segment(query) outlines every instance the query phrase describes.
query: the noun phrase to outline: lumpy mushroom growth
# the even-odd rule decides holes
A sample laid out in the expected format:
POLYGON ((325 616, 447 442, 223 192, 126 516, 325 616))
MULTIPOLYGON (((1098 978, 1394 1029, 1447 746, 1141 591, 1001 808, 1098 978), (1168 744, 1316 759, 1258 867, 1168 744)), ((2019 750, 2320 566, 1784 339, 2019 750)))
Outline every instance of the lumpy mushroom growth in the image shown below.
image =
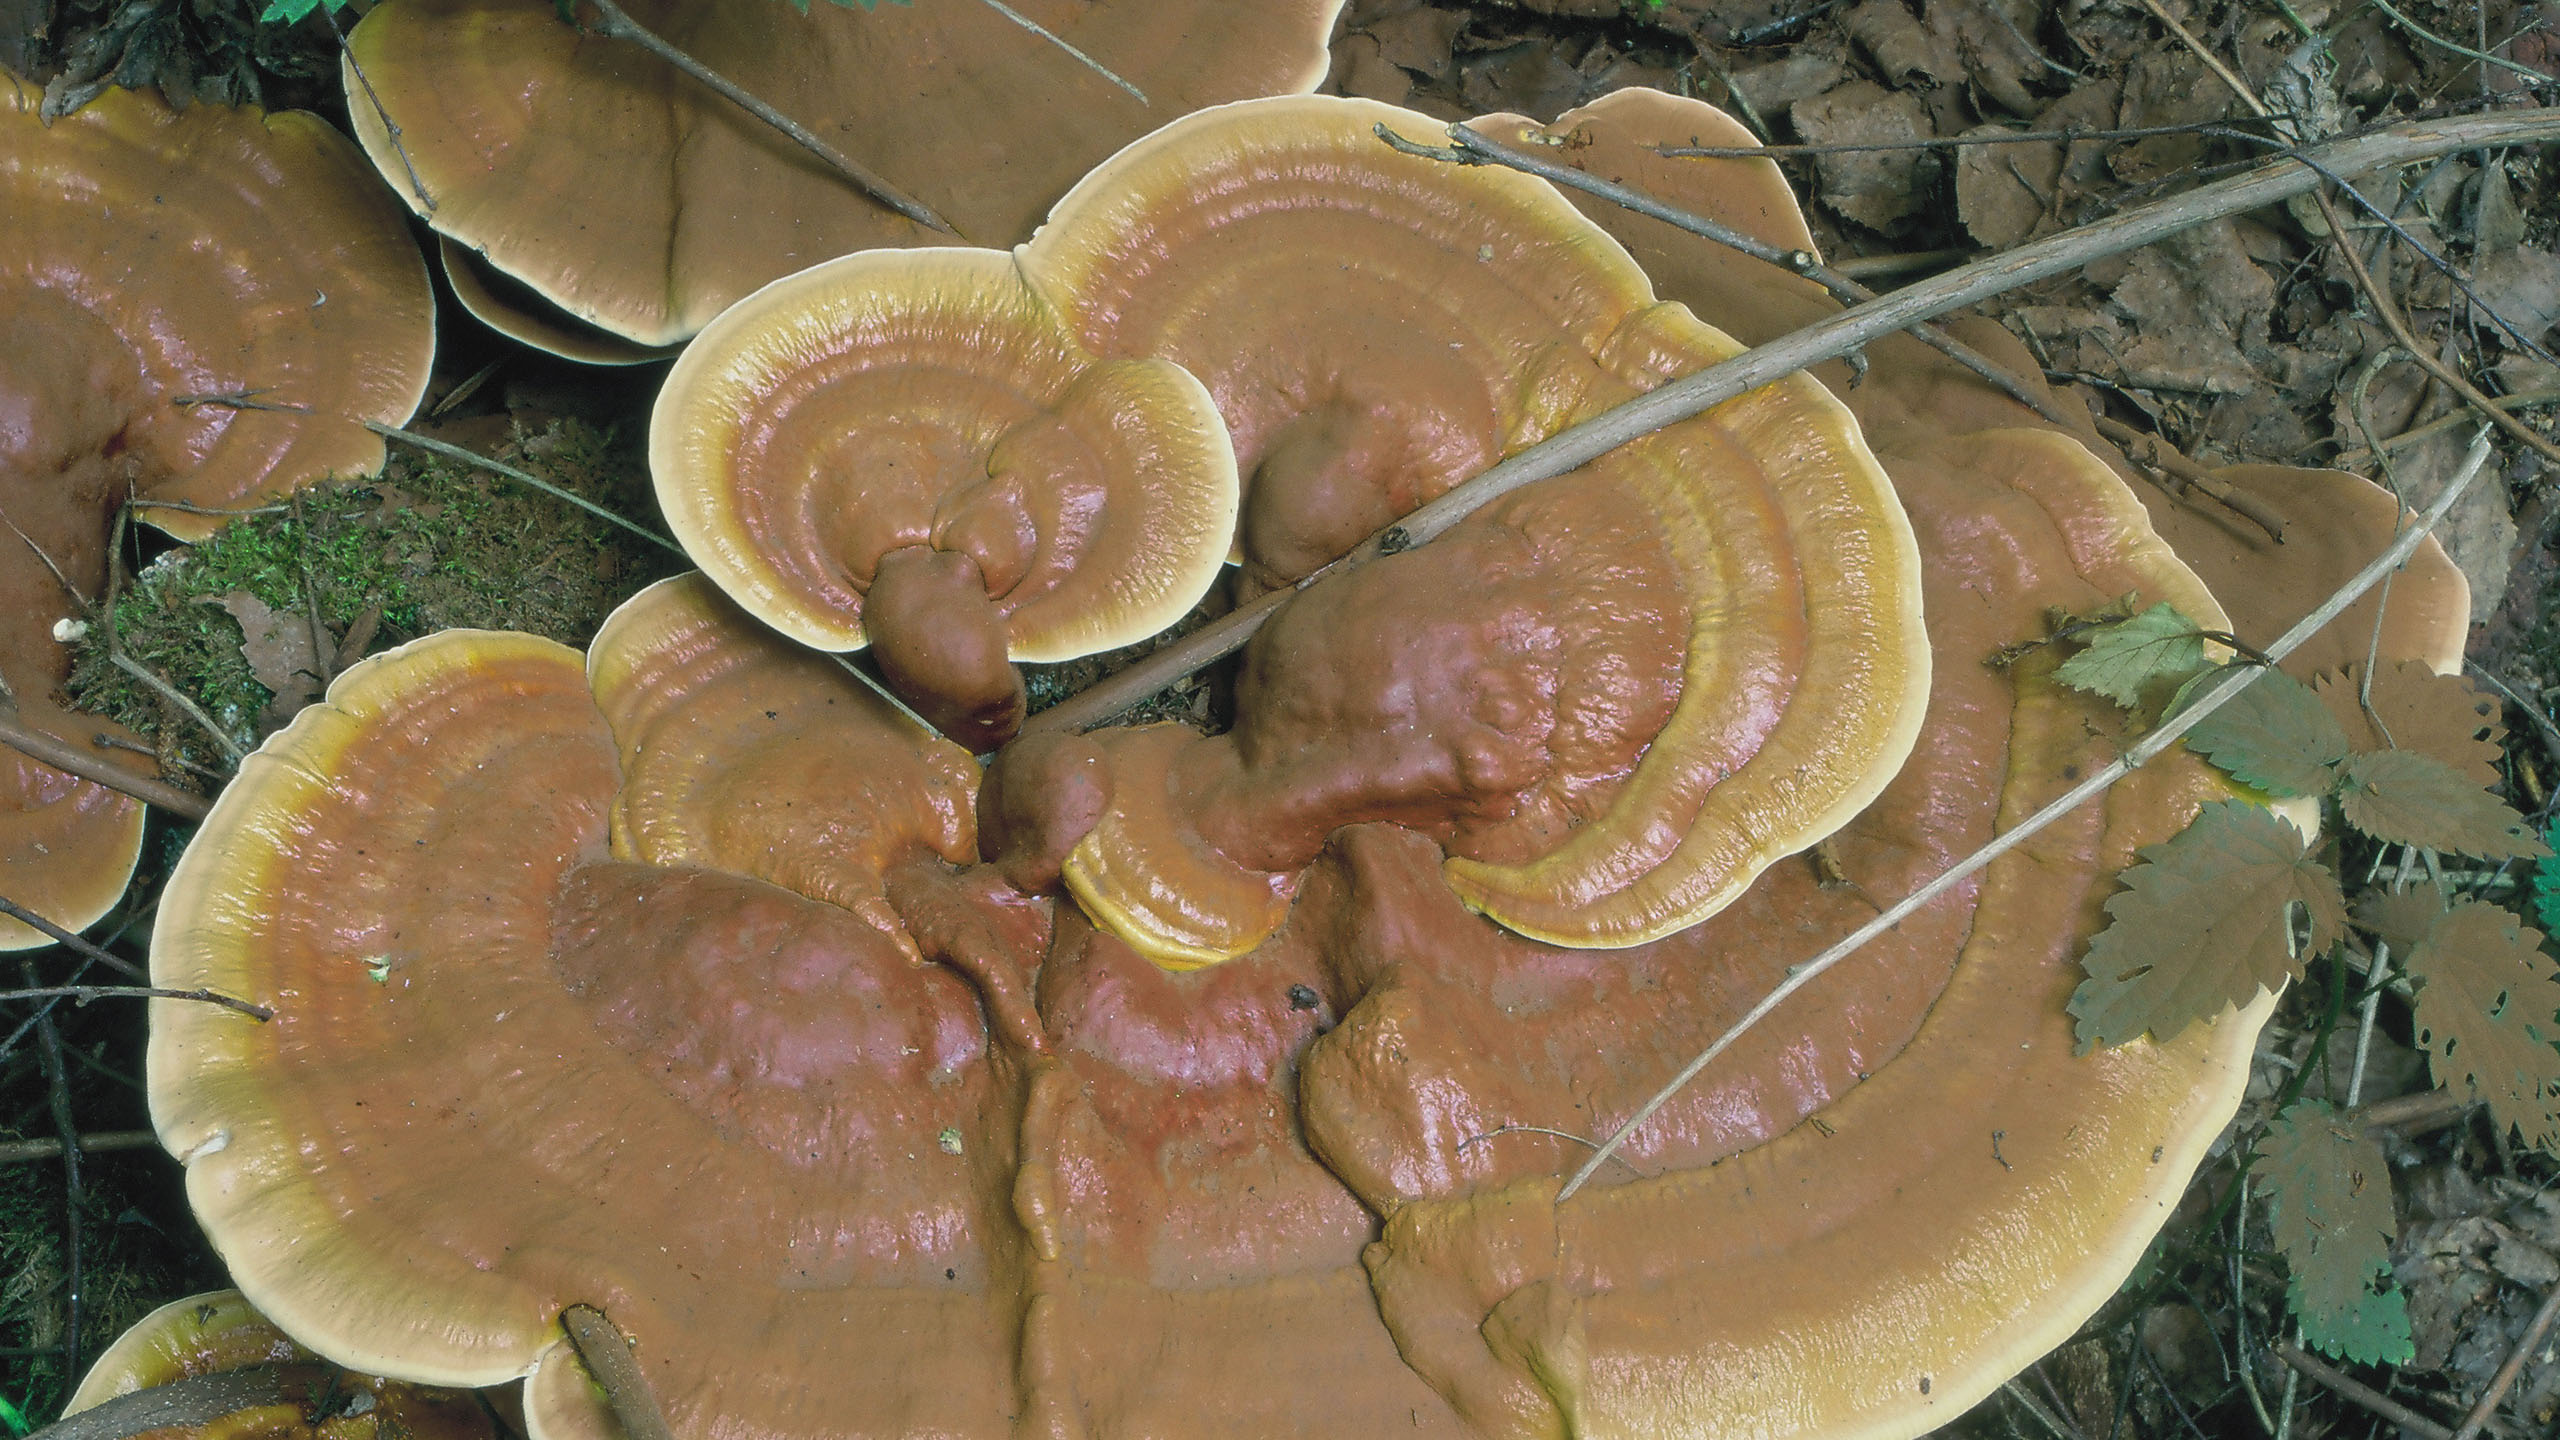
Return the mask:
POLYGON ((1799 376, 1487 507, 1437 541, 1308 587, 1248 649, 1225 734, 1172 725, 1014 743, 985 772, 761 621, 877 645, 881 585, 952 606, 982 657, 1048 594, 1128 592, 1131 549, 1057 541, 1125 497, 1085 461, 1136 469, 1204 442, 1138 403, 1079 412, 1080 395, 1185 395, 1246 457, 1245 558, 1282 579, 1284 544, 1253 539, 1257 511, 1301 538, 1385 518, 1538 436, 1734 349, 1540 184, 1394 156, 1367 129, 1421 118, 1351 102, 1280 101, 1182 121, 1096 173, 1024 250, 855 258, 762 291, 670 387, 696 403, 652 434, 670 472, 761 450, 788 484, 695 483, 668 506, 708 571, 636 597, 581 656, 527 637, 454 632, 363 664, 249 762, 172 879, 153 941, 156 980, 271 1004, 274 1022, 155 1001, 152 1112, 242 1290, 307 1346, 360 1369, 451 1384, 526 1375, 535 1440, 592 1431, 597 1403, 559 1336, 563 1307, 593 1303, 618 1321, 679 1435, 769 1440, 839 1434, 1910 1435, 1952 1416, 2073 1329, 2120 1282, 2235 1104, 2267 1000, 2181 1033, 2076 1057, 2065 1005, 2117 870, 2227 788, 2191 756, 2165 756, 1825 974, 1635 1131, 1617 1166, 1566 1198, 1561 1177, 1687 1059, 1812 954, 2119 753, 2128 717, 2055 681, 2043 652, 1996 671, 1984 657, 2128 592, 2231 623, 2104 463, 2051 431, 1896 432, 1881 469, 1838 402, 1799 376), (1221 351, 1221 305, 1263 310, 1299 236, 1377 233, 1331 255, 1345 296, 1391 293, 1398 265, 1455 218, 1456 270, 1494 274, 1481 331, 1401 300, 1381 344, 1502 353, 1462 382, 1452 470, 1374 445, 1392 413, 1317 280, 1287 280, 1327 328, 1283 322, 1221 351), (878 389, 891 420, 826 421, 815 399, 878 389), (1825 837, 1844 886, 1792 853, 1825 837), (1224 220, 1187 234, 1177 192, 1224 220), (1497 264, 1517 226, 1541 264, 1497 264))

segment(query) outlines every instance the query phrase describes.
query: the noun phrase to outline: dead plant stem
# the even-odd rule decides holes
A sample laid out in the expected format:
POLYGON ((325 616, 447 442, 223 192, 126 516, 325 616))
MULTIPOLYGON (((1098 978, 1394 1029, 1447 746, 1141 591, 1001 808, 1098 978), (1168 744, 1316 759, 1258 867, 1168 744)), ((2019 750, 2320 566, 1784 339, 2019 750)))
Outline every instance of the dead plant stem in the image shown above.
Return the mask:
POLYGON ((2451 1440, 2476 1440, 2519 1377, 2524 1366, 2560 1317, 2560 1283, 2554 1283, 2506 1359, 2453 1435, 2451 1440))
MULTIPOLYGON (((85 1154, 91 1154, 152 1148, 159 1142, 156 1133, 146 1130, 87 1133, 78 1136, 78 1149, 85 1154)), ((22 1164, 55 1158, 64 1152, 60 1139, 49 1138, 0 1143, 0 1165, 22 1164)))
POLYGON ((935 212, 834 148, 813 132, 637 22, 614 0, 585 0, 600 14, 599 34, 636 45, 663 60, 796 143, 878 203, 934 231, 960 238, 960 232, 935 212))
POLYGON ((2271 1347, 2274 1354, 2294 1371, 2312 1379, 2339 1396, 2425 1440, 2452 1440, 2449 1429, 2319 1360, 2290 1343, 2280 1341, 2271 1347))
POLYGON ((213 1004, 264 1022, 273 1020, 275 1012, 269 1007, 206 989, 185 990, 150 986, 131 986, 38 985, 0 991, 0 1001, 32 1000, 53 997, 69 998, 82 1005, 104 998, 138 998, 184 1000, 213 1004))
POLYGON ((624 1333, 597 1308, 578 1303, 563 1310, 562 1325, 576 1351, 607 1398, 627 1440, 675 1440, 624 1333))
POLYGON ((179 1427, 202 1427, 245 1410, 299 1403, 301 1387, 287 1384, 288 1371, 282 1366, 263 1365, 199 1376, 123 1394, 34 1432, 26 1440, 118 1440, 179 1427))
POLYGON ((1151 102, 1142 90, 1073 44, 999 0, 981 0, 984 4, 1012 23, 1049 43, 1137 100, 1140 105, 1151 107, 1151 102))
MULTIPOLYGON (((1674 381, 1530 446, 1462 484, 1288 589, 1271 592, 1030 720, 1024 734, 1071 732, 1091 728, 1181 678, 1235 651, 1295 590, 1439 535, 1482 505, 1525 485, 1573 470, 1617 447, 1752 389, 1924 320, 2161 239, 2220 217, 2281 202, 2320 184, 2319 170, 2281 154, 2245 172, 1916 282, 1674 381)), ((2349 175, 2485 146, 2534 144, 2560 138, 2560 107, 2460 117, 2389 126, 2309 150, 2323 169, 2349 175)))
POLYGON ((4 897, 0 897, 0 915, 7 915, 41 932, 57 943, 87 958, 133 978, 148 980, 148 972, 145 967, 119 957, 55 922, 4 897))
MULTIPOLYGON (((1642 1104, 1567 1181, 1556 1198, 1559 1205, 1572 1196, 1643 1125, 1720 1054, 1797 991, 1895 925, 2177 743, 2186 732, 2255 681, 2265 667, 2239 666, 2209 686, 2196 703, 2145 734, 2122 755, 1805 963, 1790 968, 1785 979, 1642 1104)), ((2396 541, 2265 650, 2269 661, 2281 661, 2403 562, 2486 467, 2490 451, 2485 432, 2474 442, 2460 470, 2417 524, 2407 527, 2396 541)))
POLYGON ((0 745, 14 749, 66 773, 157 806, 192 822, 201 822, 210 809, 204 798, 162 781, 135 775, 46 733, 32 729, 6 714, 0 714, 0 745))

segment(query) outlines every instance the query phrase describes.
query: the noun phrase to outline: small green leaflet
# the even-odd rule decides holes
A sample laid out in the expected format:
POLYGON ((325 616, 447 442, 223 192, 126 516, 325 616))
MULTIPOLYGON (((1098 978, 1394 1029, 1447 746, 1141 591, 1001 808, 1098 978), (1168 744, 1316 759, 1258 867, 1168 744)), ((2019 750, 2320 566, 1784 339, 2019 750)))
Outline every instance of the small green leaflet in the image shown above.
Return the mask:
POLYGON ((0 1396, 0 1428, 5 1428, 12 1436, 27 1436, 33 1428, 23 1411, 4 1396, 0 1396))
POLYGON ((2386 750, 2357 754, 2346 762, 2339 794, 2346 822, 2379 840, 2493 859, 2539 856, 2550 853, 2519 815, 2446 762, 2411 750, 2386 750))
MULTIPOLYGON (((2267 670, 2187 733, 2185 743, 2243 784, 2279 798, 2325 794, 2334 786, 2334 768, 2348 758, 2350 745, 2342 726, 2310 686, 2281 671, 2267 670)), ((2225 672, 2219 669, 2205 673, 2213 678, 2225 672)))
POLYGON ((2544 838, 2546 850, 2554 853, 2545 855, 2538 863, 2534 885, 2534 902, 2536 914, 2547 933, 2560 931, 2560 817, 2556 817, 2545 827, 2544 838))
POLYGON ((2387 1163, 2379 1145, 2356 1127, 2341 1122, 2326 1101, 2298 1101, 2274 1119, 2257 1145, 2260 1182, 2270 1203, 2271 1229, 2290 1271, 2289 1297, 2307 1342, 2333 1356, 2364 1364, 2405 1364, 2414 1354, 2405 1295, 2392 1283, 2388 1252, 2395 1228, 2387 1163))
POLYGON ((2418 986, 2415 1008, 2419 1044, 2439 1085, 2485 1099, 2498 1125, 2514 1127, 2529 1144, 2560 1156, 2560 1002, 2560 978, 2540 948, 2541 937, 2502 907, 2468 899, 2455 902, 2408 957, 2409 972, 2418 986))
POLYGON ((2120 878, 2126 888, 2106 902, 2109 925, 2095 937, 2081 963, 2089 976, 2070 999, 2079 1047, 2123 1043, 2148 1032, 2164 1037, 2298 977, 2307 958, 2326 951, 2344 931, 2347 915, 2338 883, 2326 868, 2308 857, 2301 835, 2271 812, 2242 800, 2205 805, 2189 827, 2164 843, 2146 847, 2120 878), (2297 927, 2296 905, 2307 913, 2307 936, 2297 927))
POLYGON ((259 18, 262 23, 289 23, 299 21, 324 5, 329 13, 336 14, 348 8, 353 0, 270 0, 259 18))
POLYGON ((2055 678, 2068 686, 2104 696, 2129 709, 2139 708, 2147 698, 2157 700, 2205 667, 2203 631, 2169 604, 2162 601, 2135 615, 2085 628, 2076 636, 2086 647, 2056 668, 2055 678))

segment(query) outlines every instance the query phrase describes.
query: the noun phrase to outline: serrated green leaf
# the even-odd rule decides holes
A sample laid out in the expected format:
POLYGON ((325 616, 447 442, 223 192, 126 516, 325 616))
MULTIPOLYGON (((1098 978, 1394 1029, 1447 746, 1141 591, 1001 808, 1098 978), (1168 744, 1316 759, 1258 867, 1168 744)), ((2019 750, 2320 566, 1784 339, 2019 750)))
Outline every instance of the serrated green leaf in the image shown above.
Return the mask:
POLYGON ((2308 855, 2302 837, 2289 824, 2258 805, 2228 800, 2202 807, 2192 825, 2166 842, 2143 848, 2105 908, 2111 923, 2095 937, 2081 963, 2088 976, 2070 1000, 2079 1046, 2124 1043, 2148 1032, 2165 1037, 2299 976, 2306 957, 2326 951, 2342 935, 2348 917, 2335 877, 2308 855))
POLYGON ((2535 913, 2547 933, 2560 930, 2560 817, 2556 817, 2545 827, 2544 836, 2545 849, 2554 853, 2545 855, 2537 865, 2534 888, 2535 913))
POLYGON ((31 1433, 33 1427, 23 1411, 4 1396, 0 1396, 0 1427, 5 1427, 11 1436, 22 1437, 31 1433))
POLYGON ((2540 950, 2541 936, 2500 906, 2463 899, 2441 916, 2408 958, 2408 971, 2418 987, 2414 1003, 2419 1043, 2439 1084, 2486 1100, 2497 1123, 2515 1128, 2529 1144, 2560 1156, 2560 1002, 2560 977, 2540 950))
POLYGON ((2326 794, 2334 784, 2333 768, 2349 756, 2349 742, 2342 727, 2310 686, 2281 671, 2268 669, 2188 732, 2184 742, 2241 783, 2278 797, 2326 794))
POLYGON ((2205 667, 2204 637, 2198 625, 2164 601, 2130 617, 2090 627, 2079 636, 2086 647, 2056 668, 2055 678, 2068 686, 2104 696, 2127 708, 2138 708, 2148 699, 2161 699, 2205 667))
POLYGON ((329 13, 336 14, 346 9, 353 0, 270 0, 258 18, 263 23, 288 23, 297 22, 325 4, 329 13))
POLYGON ((2342 1122, 2326 1102, 2307 1099, 2277 1115, 2256 1147, 2259 1182, 2270 1204, 2270 1228, 2291 1272, 2288 1294, 2308 1342, 2334 1356, 2361 1363, 2405 1363, 2414 1355, 2405 1298, 2392 1282, 2388 1251, 2395 1229, 2387 1162, 2380 1146, 2359 1128, 2342 1122))
POLYGON ((2494 859, 2538 856, 2549 852, 2522 817, 2446 762, 2417 752, 2397 749, 2360 753, 2349 758, 2342 770, 2339 797, 2347 823, 2379 840, 2494 859))

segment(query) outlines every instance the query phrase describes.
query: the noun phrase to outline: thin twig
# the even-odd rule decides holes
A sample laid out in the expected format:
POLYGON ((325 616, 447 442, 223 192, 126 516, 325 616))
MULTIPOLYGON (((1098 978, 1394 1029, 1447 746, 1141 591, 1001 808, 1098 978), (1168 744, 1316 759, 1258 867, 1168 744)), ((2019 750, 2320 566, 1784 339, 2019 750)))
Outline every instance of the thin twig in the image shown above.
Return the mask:
POLYGON ((325 4, 320 7, 324 18, 336 37, 342 56, 351 72, 355 75, 403 168, 422 215, 433 216, 438 204, 425 186, 406 148, 404 131, 392 118, 363 69, 348 50, 346 33, 340 25, 334 9, 325 4))
POLYGON ((0 1002, 57 997, 70 998, 82 1005, 101 998, 145 998, 187 1000, 214 1004, 265 1022, 274 1019, 275 1012, 269 1007, 206 989, 185 990, 148 986, 91 986, 75 985, 39 986, 0 991, 0 1002))
POLYGON ((4 897, 0 897, 0 914, 13 918, 41 932, 59 944, 83 956, 133 978, 148 979, 148 972, 145 967, 117 956, 70 930, 4 897))
POLYGON ((0 713, 0 745, 15 749, 56 769, 154 805, 193 822, 200 822, 209 811, 209 803, 202 797, 164 782, 135 775, 62 741, 52 735, 26 727, 10 716, 0 713))
MULTIPOLYGON (((2191 728, 2266 672, 2264 666, 2237 667, 2207 688, 2197 703, 2148 732, 2120 757, 1954 865, 1804 964, 1789 968, 1786 979, 1695 1057, 1621 1124, 1557 1194, 1558 1205, 1571 1197, 1633 1134, 1729 1046, 1804 986, 1939 896, 2174 745, 2191 728)), ((2485 432, 2472 446, 2459 473, 2420 520, 2327 599, 2265 649, 2270 660, 2282 660, 2399 565, 2484 470, 2490 451, 2485 432)))
POLYGON ((2281 516, 2196 463, 2159 436, 2144 434, 2104 414, 2091 417, 2097 431, 2138 463, 2165 472, 2182 483, 2173 490, 2191 487, 2259 526, 2276 544, 2284 541, 2284 522, 2281 516))
POLYGON ((2554 761, 2560 761, 2560 726, 2538 706, 2529 701, 2495 673, 2476 661, 2466 659, 2465 665, 2473 674, 2488 684, 2529 718, 2554 761))
POLYGON ((988 7, 1021 28, 1047 41, 1066 54, 1136 99, 1143 106, 1151 106, 1151 102, 1142 90, 1060 36, 998 0, 982 0, 988 7))
MULTIPOLYGON (((111 1131, 86 1134, 78 1136, 78 1147, 83 1154, 90 1154, 152 1148, 158 1144, 156 1133, 149 1131, 111 1131)), ((0 1143, 0 1165, 26 1163, 55 1158, 63 1153, 62 1141, 54 1138, 0 1143)))
POLYGON ((592 1377, 603 1390, 627 1440, 675 1440, 626 1336, 599 1309, 581 1304, 568 1306, 562 1313, 562 1325, 592 1377))
MULTIPOLYGON (((66 1062, 58 1027, 49 1014, 36 1017, 37 1052, 46 1083, 49 1112, 60 1144, 63 1169, 65 1241, 63 1272, 64 1319, 63 1329, 64 1367, 68 1373, 80 1373, 85 1290, 82 1214, 87 1194, 78 1142, 79 1134, 71 1106, 66 1062)), ((19 972, 32 984, 38 976, 32 961, 21 959, 19 972)))
POLYGON ((2333 205, 2322 192, 2314 190, 2314 196, 2338 241, 2336 250, 2390 336, 2422 370, 2453 391, 2483 417, 2554 464, 2560 466, 2560 447, 2507 411, 2492 404, 2489 397, 2440 360, 2414 336, 2397 304, 2345 235, 2333 205))
MULTIPOLYGON (((1782 377, 1924 320, 2155 241, 2217 218, 2284 201, 2321 183, 2319 173, 2288 155, 2272 158, 2245 172, 1914 283, 1674 381, 1526 448, 1364 541, 1343 557, 1287 588, 1266 594, 1026 722, 1024 734, 1071 733, 1096 726, 1157 691, 1236 650, 1296 590, 1441 534, 1481 505, 1522 486, 1576 469, 1612 449, 1782 377)), ((2350 175, 2456 151, 2560 139, 2560 107, 2396 125, 2311 149, 2324 168, 2350 175)))
POLYGON ((2289 1343, 2278 1341, 2270 1350, 2291 1369, 2313 1380, 2347 1400, 2425 1440, 2451 1440, 2452 1433, 2446 1427, 2319 1360, 2289 1343))
POLYGON ((2526 88, 2544 88, 2560 85, 2560 79, 2514 61, 2463 46, 2429 32, 2385 0, 2370 0, 2373 5, 2402 28, 2430 44, 2489 66, 2502 68, 2522 78, 2526 88))
MULTIPOLYGON (((1455 151, 1442 151, 1405 142, 1382 125, 1376 127, 1380 137, 1402 152, 1477 163, 1492 161, 1601 198, 1631 211, 1671 225, 1818 284, 1844 308, 1875 298, 1876 291, 1825 264, 1811 250, 1786 250, 1714 220, 1668 204, 1636 190, 1497 142, 1462 123, 1447 127, 1455 151)), ((1973 349, 1925 322, 1906 331, 2055 426, 2068 430, 2073 424, 2046 396, 1973 349)))
POLYGON ((2539 1347, 2560 1314, 2560 1283, 2555 1283, 2485 1391, 2466 1415, 2461 1427, 2453 1433, 2452 1440, 2476 1440, 2518 1378, 2526 1362, 2539 1347))
POLYGON ((247 752, 189 697, 167 681, 123 652, 120 646, 111 643, 109 661, 116 668, 134 679, 199 726, 215 743, 230 765, 236 768, 247 752))
MULTIPOLYGON (((2360 447, 2339 453, 2333 463, 2341 465, 2371 458, 2377 454, 2394 451, 2471 422, 2474 416, 2458 409, 2380 440, 2377 446, 2360 447)), ((2488 408, 2507 412, 2560 403, 2560 388, 2543 387, 2486 399, 2488 408)))
POLYGON ((2162 126, 2107 130, 2068 128, 2056 130, 2014 132, 1991 135, 1968 135, 1883 142, 1768 145, 1763 147, 1657 146, 1655 152, 1667 158, 1722 158, 1731 159, 1812 156, 1828 154, 1934 150, 2042 143, 2116 142, 2146 138, 2205 133, 2230 125, 2227 119, 2162 126))
POLYGON ((959 232, 938 214, 846 156, 805 127, 639 24, 614 0, 587 0, 601 15, 599 33, 637 45, 696 80, 802 147, 875 201, 931 229, 960 239, 959 232))

